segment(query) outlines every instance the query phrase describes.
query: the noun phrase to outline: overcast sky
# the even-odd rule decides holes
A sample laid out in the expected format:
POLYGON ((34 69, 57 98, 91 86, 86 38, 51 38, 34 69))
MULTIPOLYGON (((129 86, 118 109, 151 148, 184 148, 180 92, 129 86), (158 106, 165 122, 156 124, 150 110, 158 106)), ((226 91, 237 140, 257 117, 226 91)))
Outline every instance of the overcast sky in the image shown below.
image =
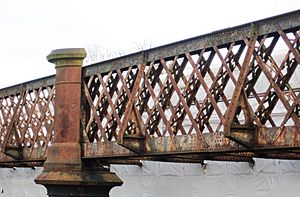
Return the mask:
POLYGON ((209 0, 205 1, 195 0, 151 0, 147 1, 137 0, 39 0, 2 0, 0 4, 0 55, 1 61, 0 88, 46 76, 55 73, 54 66, 46 61, 45 56, 49 54, 51 50, 60 48, 98 46, 109 49, 130 52, 136 50, 136 43, 151 43, 152 47, 161 45, 225 28, 300 9, 300 0, 249 0, 245 1, 231 0, 209 0))

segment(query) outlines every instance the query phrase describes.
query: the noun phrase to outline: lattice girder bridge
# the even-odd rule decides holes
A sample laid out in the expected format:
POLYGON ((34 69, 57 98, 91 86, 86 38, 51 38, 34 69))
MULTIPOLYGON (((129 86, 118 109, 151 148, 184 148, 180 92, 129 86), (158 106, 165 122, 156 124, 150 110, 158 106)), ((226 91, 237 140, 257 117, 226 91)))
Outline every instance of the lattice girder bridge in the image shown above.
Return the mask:
MULTIPOLYGON (((300 159, 300 92, 300 66, 300 41, 299 37, 300 21, 300 10, 293 12, 192 38, 87 66, 82 68, 80 116, 80 140, 82 161, 87 165, 107 165, 113 163, 138 164, 141 159, 149 160, 183 162, 202 162, 204 160, 239 161, 252 161, 252 157, 291 159, 300 159)), ((57 86, 62 84, 55 81, 55 75, 42 78, 0 90, 0 166, 42 166, 46 158, 46 151, 52 144, 56 134, 54 128, 54 113, 57 86)))

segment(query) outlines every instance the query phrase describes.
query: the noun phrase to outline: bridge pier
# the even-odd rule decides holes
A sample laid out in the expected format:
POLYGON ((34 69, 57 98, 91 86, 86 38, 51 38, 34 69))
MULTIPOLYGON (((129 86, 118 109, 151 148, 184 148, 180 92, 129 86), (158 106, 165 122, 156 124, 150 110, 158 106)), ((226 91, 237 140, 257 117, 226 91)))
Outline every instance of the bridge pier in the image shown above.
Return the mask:
POLYGON ((103 169, 86 168, 81 159, 80 132, 81 98, 81 91, 82 63, 86 53, 84 49, 76 48, 74 49, 61 49, 52 51, 47 57, 48 61, 55 64, 56 71, 55 88, 56 93, 54 109, 55 113, 54 118, 55 123, 54 128, 54 138, 46 153, 47 159, 44 165, 44 170, 35 180, 36 184, 41 184, 45 186, 50 197, 65 197, 70 196, 75 197, 81 197, 85 196, 94 197, 108 197, 111 188, 122 185, 122 181, 118 178, 116 174, 103 169))

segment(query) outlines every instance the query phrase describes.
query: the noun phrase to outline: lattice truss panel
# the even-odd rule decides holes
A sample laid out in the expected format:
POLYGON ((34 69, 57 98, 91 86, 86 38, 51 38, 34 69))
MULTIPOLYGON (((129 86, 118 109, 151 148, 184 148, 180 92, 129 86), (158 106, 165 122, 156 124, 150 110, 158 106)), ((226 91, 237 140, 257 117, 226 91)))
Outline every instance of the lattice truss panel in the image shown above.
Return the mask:
POLYGON ((43 159, 47 148, 50 143, 53 134, 54 112, 54 87, 40 88, 32 90, 25 90, 15 94, 0 98, 0 136, 1 152, 16 159, 43 159))
MULTIPOLYGON (((86 77, 83 84, 86 101, 84 123, 84 136, 86 142, 101 142, 116 141, 125 135, 149 137, 180 136, 195 134, 198 138, 202 139, 201 143, 203 147, 209 145, 203 136, 206 133, 216 133, 226 130, 223 125, 227 122, 228 128, 233 127, 254 126, 260 128, 282 128, 275 134, 279 136, 286 132, 286 126, 299 126, 299 97, 300 79, 299 30, 295 29, 284 32, 279 28, 277 32, 257 37, 254 33, 250 38, 229 43, 188 52, 170 57, 164 57, 150 62, 146 61, 136 65, 124 65, 124 69, 118 69, 105 73, 100 73, 86 77), (231 110, 227 109, 232 104, 231 110), (234 99, 235 103, 231 104, 234 99)), ((262 138, 267 138, 269 133, 264 133, 262 138)))

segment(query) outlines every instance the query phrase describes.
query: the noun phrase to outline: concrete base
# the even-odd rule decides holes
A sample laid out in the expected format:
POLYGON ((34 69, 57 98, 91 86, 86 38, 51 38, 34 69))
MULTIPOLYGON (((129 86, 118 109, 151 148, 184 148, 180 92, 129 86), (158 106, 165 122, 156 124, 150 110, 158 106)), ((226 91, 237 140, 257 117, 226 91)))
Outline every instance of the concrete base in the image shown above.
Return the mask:
POLYGON ((80 186, 60 185, 47 185, 46 188, 47 188, 47 192, 49 197, 67 197, 71 196, 74 197, 109 197, 109 193, 112 187, 94 186, 80 186))
POLYGON ((44 171, 35 179, 35 183, 44 185, 47 189, 48 196, 51 197, 96 197, 109 197, 109 193, 112 188, 116 186, 121 186, 123 182, 119 179, 117 175, 114 173, 103 171, 54 171, 56 172, 51 171, 47 172, 48 171, 44 171))

